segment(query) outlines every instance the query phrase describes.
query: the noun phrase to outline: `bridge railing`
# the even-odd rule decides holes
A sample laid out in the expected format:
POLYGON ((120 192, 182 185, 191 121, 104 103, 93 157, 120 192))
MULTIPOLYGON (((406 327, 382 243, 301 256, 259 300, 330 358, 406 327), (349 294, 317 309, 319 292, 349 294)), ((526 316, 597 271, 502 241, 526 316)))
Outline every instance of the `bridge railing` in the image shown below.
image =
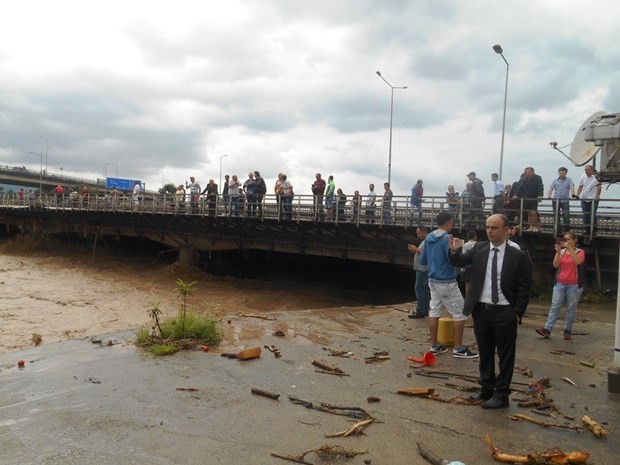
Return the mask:
MULTIPOLYGON (((462 230, 484 228, 485 218, 492 213, 493 199, 488 197, 478 205, 461 201, 449 202, 443 197, 425 196, 420 209, 412 207, 410 196, 395 196, 389 201, 382 201, 380 197, 361 196, 355 199, 333 196, 333 207, 328 207, 327 201, 311 195, 296 195, 291 198, 273 195, 255 196, 202 196, 192 199, 191 195, 158 194, 153 197, 118 195, 81 195, 74 193, 61 195, 9 192, 0 194, 0 208, 26 208, 99 212, 124 212, 138 214, 189 215, 281 221, 297 221, 332 222, 338 224, 359 224, 392 225, 407 228, 420 226, 435 227, 437 214, 446 210, 453 215, 455 228, 462 230)), ((604 199, 599 202, 597 216, 591 215, 591 222, 584 225, 581 200, 568 200, 570 229, 577 230, 580 235, 600 235, 620 237, 620 199, 604 199)), ((553 214, 558 201, 544 199, 536 203, 542 232, 557 235, 563 232, 562 216, 553 214)), ((524 206, 527 199, 518 199, 511 208, 503 210, 512 222, 522 231, 531 226, 524 206)))

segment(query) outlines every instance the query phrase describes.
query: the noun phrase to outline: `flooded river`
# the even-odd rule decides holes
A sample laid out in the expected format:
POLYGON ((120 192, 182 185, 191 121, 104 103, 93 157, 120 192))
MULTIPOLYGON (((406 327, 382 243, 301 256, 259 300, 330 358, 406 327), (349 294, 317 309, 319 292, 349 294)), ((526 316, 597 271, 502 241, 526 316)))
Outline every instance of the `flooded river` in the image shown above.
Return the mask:
POLYGON ((289 311, 375 304, 393 304, 413 299, 408 270, 396 269, 391 272, 387 266, 371 265, 332 260, 279 256, 260 263, 256 279, 212 275, 198 268, 182 269, 170 261, 170 257, 152 250, 138 250, 134 247, 99 247, 94 257, 92 247, 84 244, 52 241, 36 242, 30 239, 18 238, 3 241, 0 245, 0 353, 12 352, 34 345, 34 340, 40 337, 43 344, 136 328, 148 322, 147 310, 156 302, 160 302, 164 314, 171 314, 177 311, 180 302, 174 290, 176 278, 180 278, 187 282, 197 281, 195 292, 190 296, 189 303, 195 310, 221 313, 242 312, 255 313, 273 311, 289 311))

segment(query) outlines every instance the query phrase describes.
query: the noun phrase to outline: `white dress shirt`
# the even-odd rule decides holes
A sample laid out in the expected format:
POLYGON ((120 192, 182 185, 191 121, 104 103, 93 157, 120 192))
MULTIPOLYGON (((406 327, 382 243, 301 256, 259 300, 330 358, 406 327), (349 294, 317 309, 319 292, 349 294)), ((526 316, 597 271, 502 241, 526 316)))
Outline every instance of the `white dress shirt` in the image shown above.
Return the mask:
POLYGON ((493 248, 498 248, 497 257, 497 274, 495 278, 498 284, 498 295, 499 299, 496 305, 509 305, 509 303, 502 292, 501 285, 501 272, 507 244, 505 242, 499 246, 494 246, 489 242, 489 254, 486 271, 484 283, 479 301, 488 304, 493 304, 492 299, 492 263, 493 257, 496 252, 493 252, 493 248))

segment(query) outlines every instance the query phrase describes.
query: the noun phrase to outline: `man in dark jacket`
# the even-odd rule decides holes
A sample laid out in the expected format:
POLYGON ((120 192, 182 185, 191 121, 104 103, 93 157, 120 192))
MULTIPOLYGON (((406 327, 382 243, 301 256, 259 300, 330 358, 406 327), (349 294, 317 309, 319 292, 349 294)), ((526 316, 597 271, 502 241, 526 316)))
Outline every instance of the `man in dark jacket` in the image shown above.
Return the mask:
POLYGON ((467 176, 472 185, 469 194, 469 198, 471 215, 469 221, 470 225, 478 221, 484 222, 484 215, 483 211, 485 198, 485 194, 482 180, 478 179, 475 172, 471 171, 467 176))
POLYGON ((256 202, 258 209, 258 216, 262 219, 263 209, 263 198, 266 192, 266 185, 264 180, 261 176, 259 171, 254 171, 255 189, 256 198, 256 202))
POLYGON ((528 220, 531 228, 524 230, 530 232, 540 232, 540 222, 537 210, 539 201, 543 198, 544 191, 542 178, 534 173, 534 167, 527 167, 524 171, 525 176, 523 178, 516 192, 516 197, 523 199, 524 211, 527 211, 528 215, 528 220))
POLYGON ((481 391, 474 399, 484 401, 481 406, 486 409, 508 408, 511 382, 513 376, 516 348, 517 328, 527 308, 532 279, 529 259, 525 253, 508 244, 509 220, 504 215, 493 214, 486 221, 486 230, 489 241, 477 242, 474 248, 464 254, 456 253, 459 249, 452 238, 449 243, 451 252, 450 261, 452 265, 461 267, 471 265, 471 276, 462 314, 467 315, 471 313, 474 321, 474 329, 479 351, 479 364, 481 391), (495 374, 495 354, 496 350, 499 358, 499 374, 495 374))
POLYGON ((315 177, 316 179, 311 186, 311 190, 314 197, 314 218, 319 220, 324 221, 323 199, 326 188, 326 184, 325 180, 321 178, 321 173, 316 173, 315 177))

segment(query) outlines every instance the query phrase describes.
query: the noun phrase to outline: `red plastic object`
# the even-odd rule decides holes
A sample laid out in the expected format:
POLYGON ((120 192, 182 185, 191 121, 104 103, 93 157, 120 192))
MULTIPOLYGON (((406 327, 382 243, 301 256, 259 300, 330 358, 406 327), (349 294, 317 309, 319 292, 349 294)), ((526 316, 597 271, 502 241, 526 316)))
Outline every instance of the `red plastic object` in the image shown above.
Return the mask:
POLYGON ((202 349, 204 352, 208 352, 209 351, 209 347, 207 346, 203 346, 202 349))
POLYGON ((19 365, 17 366, 21 368, 25 367, 25 361, 23 360, 19 360, 17 364, 19 365))
POLYGON ((420 363, 424 366, 434 366, 436 362, 436 358, 434 354, 430 352, 426 352, 423 357, 424 358, 419 359, 412 357, 407 357, 408 360, 413 362, 420 363))
POLYGON ((228 319, 227 322, 229 324, 231 324, 232 320, 230 319, 228 319))

